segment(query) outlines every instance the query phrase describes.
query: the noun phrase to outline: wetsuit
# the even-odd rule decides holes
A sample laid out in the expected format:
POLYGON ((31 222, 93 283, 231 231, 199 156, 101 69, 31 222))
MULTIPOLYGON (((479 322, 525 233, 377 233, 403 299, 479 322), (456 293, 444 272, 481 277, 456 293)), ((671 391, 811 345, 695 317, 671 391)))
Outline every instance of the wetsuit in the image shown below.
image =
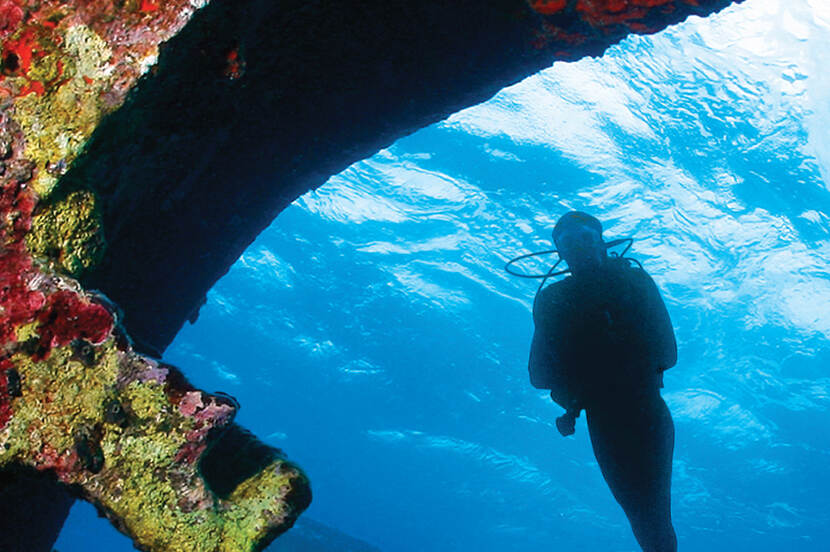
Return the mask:
POLYGON ((529 365, 531 384, 538 388, 550 389, 552 398, 570 412, 585 409, 593 449, 602 473, 614 496, 625 511, 640 546, 648 552, 674 552, 676 540, 671 521, 670 504, 671 467, 674 442, 673 422, 659 391, 662 386, 662 372, 676 363, 676 344, 669 316, 655 284, 645 271, 629 266, 627 261, 608 258, 598 270, 559 281, 542 290, 534 312, 535 327, 529 365))

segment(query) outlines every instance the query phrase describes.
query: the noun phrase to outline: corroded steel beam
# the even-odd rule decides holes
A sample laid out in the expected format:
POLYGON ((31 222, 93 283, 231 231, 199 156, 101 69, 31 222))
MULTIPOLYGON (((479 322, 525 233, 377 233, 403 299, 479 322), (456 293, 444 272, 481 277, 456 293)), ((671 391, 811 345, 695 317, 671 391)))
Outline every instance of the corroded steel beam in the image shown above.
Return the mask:
MULTIPOLYGON (((281 209, 343 168, 408 133, 495 94, 499 89, 555 62, 599 54, 629 33, 654 32, 693 13, 704 15, 732 3, 726 0, 501 0, 324 2, 309 0, 0 0, 0 421, 0 466, 50 474, 95 505, 144 550, 254 550, 288 527, 309 502, 308 479, 296 468, 233 424, 234 402, 193 389, 176 369, 135 351, 162 352, 184 321, 195 314, 206 291, 281 209)), ((53 532, 68 503, 64 492, 27 476, 15 479, 45 497, 54 489, 54 516, 40 511, 45 526, 3 527, 0 548, 33 550, 49 544, 35 532, 53 532)), ((16 470, 4 472, 0 499, 13 495, 16 470)))

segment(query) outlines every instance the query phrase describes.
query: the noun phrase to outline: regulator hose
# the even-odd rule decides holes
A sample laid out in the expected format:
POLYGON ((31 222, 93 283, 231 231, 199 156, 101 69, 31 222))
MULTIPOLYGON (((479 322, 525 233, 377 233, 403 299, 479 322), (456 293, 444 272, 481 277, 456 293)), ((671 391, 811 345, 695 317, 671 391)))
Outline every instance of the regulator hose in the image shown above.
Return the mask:
MULTIPOLYGON (((566 269, 558 271, 556 269, 562 261, 561 256, 546 274, 529 274, 518 272, 513 269, 512 265, 522 260, 533 257, 555 254, 559 254, 556 249, 548 250, 530 253, 518 256, 507 262, 504 268, 510 274, 517 277, 528 279, 542 279, 542 281, 537 289, 533 304, 533 312, 535 312, 539 294, 543 288, 548 278, 562 275, 570 273, 570 269, 566 269)), ((613 257, 623 259, 633 262, 642 268, 641 264, 638 260, 625 256, 633 244, 633 238, 620 238, 605 243, 605 249, 607 250, 625 243, 626 245, 620 254, 615 252, 609 253, 613 257)))

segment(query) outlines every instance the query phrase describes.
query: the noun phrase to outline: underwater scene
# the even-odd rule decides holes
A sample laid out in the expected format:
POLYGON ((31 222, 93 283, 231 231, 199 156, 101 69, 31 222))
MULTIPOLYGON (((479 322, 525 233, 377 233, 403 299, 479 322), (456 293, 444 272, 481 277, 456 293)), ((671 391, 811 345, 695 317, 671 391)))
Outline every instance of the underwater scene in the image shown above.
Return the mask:
MULTIPOLYGON (((561 437, 554 422, 564 411, 528 381, 528 358, 534 327, 531 310, 538 281, 513 278, 503 267, 514 256, 553 248, 550 232, 559 216, 576 208, 602 220, 605 239, 634 238, 630 252, 656 281, 671 317, 678 345, 678 363, 665 373, 663 394, 676 430, 672 477, 672 515, 680 551, 826 551, 830 540, 830 76, 830 3, 825 0, 746 0, 706 19, 693 18, 654 36, 631 36, 599 58, 558 64, 499 93, 496 97, 404 138, 337 175, 281 213, 212 289, 195 323, 184 327, 163 359, 180 367, 197 388, 234 395, 242 406, 236 421, 284 452, 310 475, 314 499, 294 528, 266 549, 280 552, 639 551, 625 515, 602 478, 582 415, 572 437, 561 437)), ((76 502, 55 548, 61 552, 133 550, 132 544, 85 502, 76 502)), ((544 274, 557 259, 539 256, 521 267, 544 274)))

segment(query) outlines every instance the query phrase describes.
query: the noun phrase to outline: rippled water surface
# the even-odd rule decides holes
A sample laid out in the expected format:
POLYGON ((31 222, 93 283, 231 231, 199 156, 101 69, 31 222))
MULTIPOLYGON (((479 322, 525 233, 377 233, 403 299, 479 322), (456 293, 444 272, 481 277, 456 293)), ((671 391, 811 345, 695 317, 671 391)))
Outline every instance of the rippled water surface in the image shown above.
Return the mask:
MULTIPOLYGON (((528 384, 526 366, 532 327, 530 308, 536 285, 509 277, 501 267, 511 256, 548 247, 554 219, 571 207, 590 211, 605 221, 606 237, 635 236, 634 252, 661 287, 677 333, 681 360, 666 376, 665 395, 677 427, 672 509, 682 551, 825 551, 830 541, 830 229, 830 71, 830 5, 824 0, 749 0, 707 20, 694 19, 653 37, 631 37, 601 59, 557 65, 440 124, 424 129, 343 172, 284 211, 212 290, 196 324, 185 328, 165 355, 203 389, 228 391, 243 402, 238 421, 303 465, 313 481, 314 503, 306 515, 389 552, 584 550, 634 551, 637 546, 595 463, 582 417, 573 438, 560 438, 552 422, 560 409, 528 384)), ((83 504, 77 505, 57 546, 62 552, 97 549, 130 550, 128 543, 83 504)))

